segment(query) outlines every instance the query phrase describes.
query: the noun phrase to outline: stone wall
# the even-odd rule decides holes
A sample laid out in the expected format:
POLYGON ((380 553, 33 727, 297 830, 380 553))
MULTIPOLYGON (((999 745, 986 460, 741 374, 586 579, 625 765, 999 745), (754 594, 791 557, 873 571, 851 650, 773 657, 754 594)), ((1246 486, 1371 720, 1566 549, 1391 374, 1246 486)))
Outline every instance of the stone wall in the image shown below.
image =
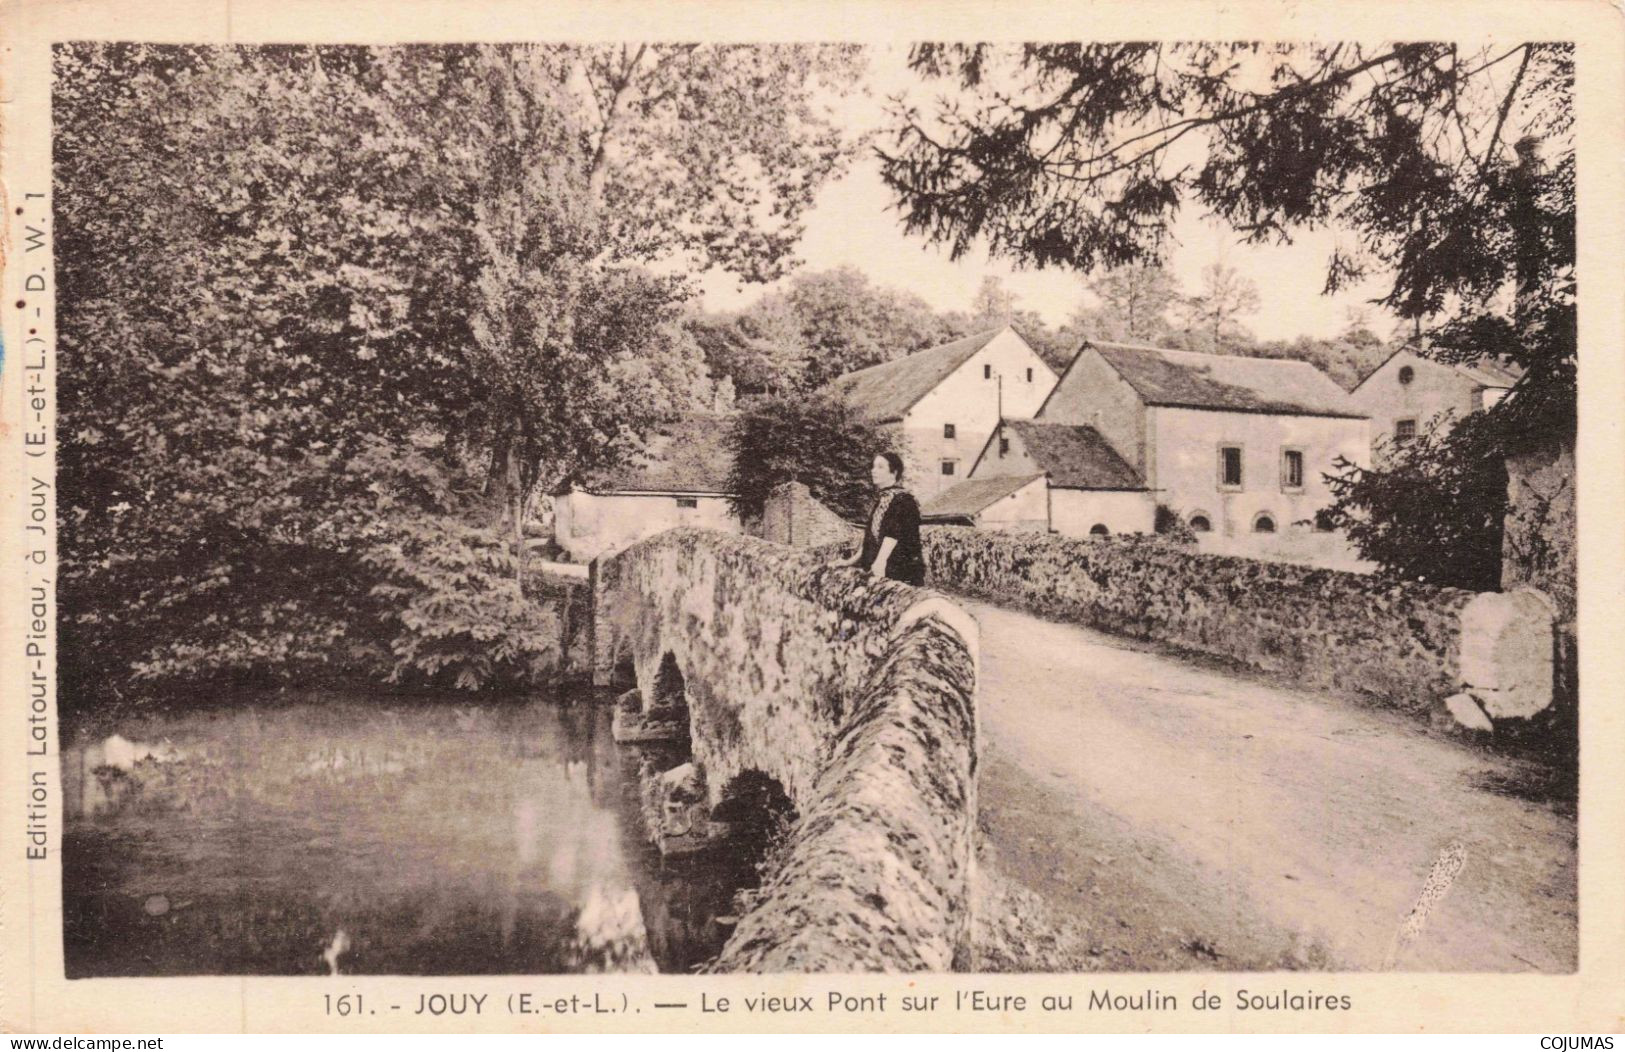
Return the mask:
POLYGON ((1389 585, 1364 575, 1231 557, 1196 554, 1143 537, 1083 540, 1020 536, 951 528, 924 530, 928 577, 933 586, 1136 638, 1153 640, 1290 679, 1306 687, 1358 692, 1397 709, 1433 712, 1442 700, 1461 691, 1461 613, 1476 593, 1418 585, 1389 585))
POLYGON ((661 534, 593 565, 595 681, 608 682, 630 662, 644 706, 670 689, 655 680, 674 664, 681 677, 694 761, 711 806, 723 805, 735 780, 753 773, 777 780, 800 816, 754 910, 743 917, 716 964, 721 970, 947 970, 959 950, 968 921, 976 765, 975 676, 976 633, 973 620, 938 594, 832 567, 816 556, 751 538, 680 529, 661 534))

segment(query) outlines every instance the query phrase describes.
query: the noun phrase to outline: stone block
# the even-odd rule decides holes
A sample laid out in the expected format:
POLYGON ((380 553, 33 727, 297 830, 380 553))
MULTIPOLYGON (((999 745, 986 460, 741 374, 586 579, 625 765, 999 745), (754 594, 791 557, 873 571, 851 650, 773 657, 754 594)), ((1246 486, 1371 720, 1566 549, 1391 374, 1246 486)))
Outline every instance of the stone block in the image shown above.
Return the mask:
POLYGON ((689 728, 686 720, 663 718, 664 713, 655 712, 627 711, 618 704, 612 717, 612 736, 616 742, 624 744, 667 742, 681 742, 689 736, 689 728))
POLYGON ((1475 596, 1462 608, 1460 678, 1492 719, 1527 718, 1550 706, 1553 697, 1554 609, 1547 599, 1528 589, 1507 593, 1484 593, 1475 596))

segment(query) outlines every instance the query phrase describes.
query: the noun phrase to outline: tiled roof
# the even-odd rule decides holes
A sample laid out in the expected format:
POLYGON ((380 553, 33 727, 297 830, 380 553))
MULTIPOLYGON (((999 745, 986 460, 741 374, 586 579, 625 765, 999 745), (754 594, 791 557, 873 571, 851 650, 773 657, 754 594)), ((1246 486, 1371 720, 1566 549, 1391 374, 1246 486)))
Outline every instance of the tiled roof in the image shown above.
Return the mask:
POLYGON ((840 376, 830 383, 829 388, 872 421, 883 423, 898 420, 918 401, 1004 330, 999 328, 968 336, 952 342, 840 376))
MULTIPOLYGON (((1522 374, 1521 369, 1512 365, 1505 364, 1495 359, 1486 357, 1470 363, 1449 365, 1472 381, 1486 387, 1499 388, 1510 388, 1516 385, 1522 374)), ((1362 378, 1355 389, 1362 387, 1393 360, 1402 354, 1410 354, 1425 362, 1434 360, 1418 355, 1413 348, 1408 346, 1398 348, 1362 378)))
POLYGON ((969 517, 976 515, 998 501, 1016 492, 1029 483, 1043 476, 1036 474, 970 479, 959 483, 929 500, 921 510, 922 517, 927 519, 969 517))
POLYGON ((1093 427, 1021 420, 1006 421, 1005 426, 1016 434, 1029 457, 1048 475, 1051 486, 1078 489, 1142 490, 1146 487, 1139 475, 1093 427))
POLYGON ((1512 388, 1521 376, 1511 368, 1492 359, 1485 358, 1471 363, 1457 365, 1459 370, 1484 386, 1498 388, 1512 388))
POLYGON ((1346 392, 1312 364, 1295 360, 1220 355, 1091 341, 1090 345, 1136 390, 1147 405, 1228 410, 1232 411, 1363 418, 1349 401, 1346 392))
POLYGON ((660 427, 649 438, 646 452, 622 467, 598 473, 585 481, 582 487, 593 493, 647 491, 708 494, 727 494, 731 460, 726 442, 729 418, 721 415, 692 414, 660 427))

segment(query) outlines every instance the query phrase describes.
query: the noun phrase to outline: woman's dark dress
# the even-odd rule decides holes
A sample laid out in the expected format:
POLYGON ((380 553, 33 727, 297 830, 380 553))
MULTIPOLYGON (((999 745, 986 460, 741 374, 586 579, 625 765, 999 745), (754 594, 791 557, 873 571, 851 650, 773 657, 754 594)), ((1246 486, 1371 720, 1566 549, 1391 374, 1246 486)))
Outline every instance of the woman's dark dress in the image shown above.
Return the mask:
POLYGON ((896 543, 886 563, 886 578, 923 586, 925 574, 919 529, 921 512, 915 498, 900 487, 889 487, 881 492, 869 518, 863 541, 860 567, 871 571, 884 539, 893 537, 896 543))

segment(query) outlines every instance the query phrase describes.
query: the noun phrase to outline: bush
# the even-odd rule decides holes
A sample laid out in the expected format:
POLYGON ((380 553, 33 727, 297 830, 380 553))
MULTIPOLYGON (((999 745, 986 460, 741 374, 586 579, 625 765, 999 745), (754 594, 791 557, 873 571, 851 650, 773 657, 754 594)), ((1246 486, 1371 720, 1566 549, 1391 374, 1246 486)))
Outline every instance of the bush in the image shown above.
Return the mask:
MULTIPOLYGON (((525 598, 515 577, 512 551, 489 510, 458 472, 427 450, 370 440, 348 459, 308 457, 258 485, 240 485, 219 518, 184 523, 197 533, 177 542, 173 551, 136 547, 95 562, 64 552, 63 699, 69 709, 88 707, 118 695, 170 693, 179 684, 217 681, 268 684, 361 678, 422 687, 531 686, 548 679, 559 660, 558 604, 525 598), (109 612, 107 596, 123 599, 117 614, 109 612)), ((134 507, 120 516, 143 517, 148 510, 134 507)))
POLYGON ((1158 503, 1155 509, 1154 532, 1169 541, 1175 543, 1193 545, 1197 543, 1196 534, 1180 513, 1175 511, 1166 504, 1158 503))
POLYGON ((875 454, 889 447, 889 439, 879 427, 859 417, 847 404, 832 395, 816 392, 811 394, 768 398, 747 407, 736 416, 728 440, 731 459, 730 490, 735 494, 733 508, 746 521, 759 518, 771 491, 785 481, 798 481, 806 485, 813 496, 847 519, 863 519, 873 498, 871 467, 875 454))
POLYGON ((513 575, 513 554, 497 530, 472 525, 444 515, 421 514, 394 517, 387 525, 387 538, 361 552, 360 561, 379 578, 370 594, 380 601, 379 620, 394 631, 386 643, 390 659, 386 681, 450 686, 470 690, 488 686, 530 686, 545 682, 558 665, 561 622, 556 608, 527 599, 513 575))
POLYGON ((1335 498, 1316 523, 1344 531, 1363 557, 1378 563, 1382 572, 1399 578, 1479 591, 1492 591, 1500 588, 1503 521, 1506 512, 1507 482, 1499 421, 1495 413, 1477 413, 1452 426, 1448 417, 1437 418, 1413 439, 1379 446, 1377 466, 1362 468, 1340 458, 1335 464, 1338 473, 1325 476, 1335 498))

